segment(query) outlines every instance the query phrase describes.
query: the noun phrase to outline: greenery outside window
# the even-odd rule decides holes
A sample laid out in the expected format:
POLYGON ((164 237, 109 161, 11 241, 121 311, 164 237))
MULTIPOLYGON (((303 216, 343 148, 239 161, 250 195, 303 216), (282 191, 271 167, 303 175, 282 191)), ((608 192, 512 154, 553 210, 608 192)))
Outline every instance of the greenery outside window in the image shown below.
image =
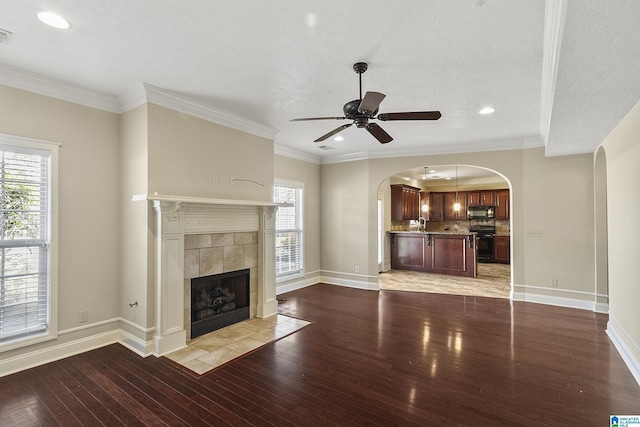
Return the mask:
POLYGON ((52 257, 56 248, 52 236, 56 218, 52 213, 52 198, 55 194, 55 171, 57 167, 57 146, 50 143, 0 135, 0 351, 52 338, 57 334, 56 297, 56 271, 52 257))
POLYGON ((276 266, 276 280, 284 280, 303 274, 303 212, 303 184, 298 182, 277 180, 274 186, 274 202, 281 204, 278 208, 276 216, 275 250, 276 266))

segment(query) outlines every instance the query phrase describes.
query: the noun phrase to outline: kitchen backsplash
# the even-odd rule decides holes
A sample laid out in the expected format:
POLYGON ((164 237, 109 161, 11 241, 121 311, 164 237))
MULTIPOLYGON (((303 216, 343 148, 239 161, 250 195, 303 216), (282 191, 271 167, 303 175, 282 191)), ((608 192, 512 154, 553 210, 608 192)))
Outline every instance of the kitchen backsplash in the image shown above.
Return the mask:
MULTIPOLYGON (((447 232, 466 233, 469 229, 469 221, 428 221, 426 225, 426 230, 433 232, 447 232)), ((408 231, 417 230, 417 223, 411 224, 411 222, 407 220, 408 221, 392 221, 390 231, 408 231)), ((495 220, 496 235, 510 236, 510 225, 509 220, 495 220)))

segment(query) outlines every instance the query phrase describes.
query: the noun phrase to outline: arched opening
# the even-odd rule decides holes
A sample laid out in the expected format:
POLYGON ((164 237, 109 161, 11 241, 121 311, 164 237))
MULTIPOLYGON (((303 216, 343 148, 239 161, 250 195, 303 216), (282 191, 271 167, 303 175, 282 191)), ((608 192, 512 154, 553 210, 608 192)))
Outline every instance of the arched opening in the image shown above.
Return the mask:
MULTIPOLYGON (((510 185, 505 177, 494 171, 477 166, 460 164, 422 166, 402 171, 388 177, 380 184, 378 191, 378 205, 382 210, 378 216, 378 251, 381 255, 379 281, 380 289, 441 293, 510 298, 512 294, 511 283, 511 200, 510 185), (400 249, 399 241, 415 235, 419 238, 422 232, 428 235, 474 235, 467 240, 473 242, 477 259, 475 275, 469 276, 470 264, 466 264, 459 270, 434 273, 437 269, 432 269, 427 265, 433 259, 419 252, 423 246, 430 245, 431 239, 425 236, 424 244, 416 241, 411 250, 404 246, 400 249)), ((467 258, 471 252, 467 251, 462 256, 467 258)))
POLYGON ((600 147, 596 152, 594 168, 594 181, 595 193, 594 197, 595 203, 594 209, 595 221, 595 270, 596 286, 595 293, 596 297, 595 306, 595 311, 602 312, 608 312, 609 293, 608 278, 608 242, 607 219, 607 190, 606 186, 607 180, 606 173, 606 155, 603 147, 600 147))

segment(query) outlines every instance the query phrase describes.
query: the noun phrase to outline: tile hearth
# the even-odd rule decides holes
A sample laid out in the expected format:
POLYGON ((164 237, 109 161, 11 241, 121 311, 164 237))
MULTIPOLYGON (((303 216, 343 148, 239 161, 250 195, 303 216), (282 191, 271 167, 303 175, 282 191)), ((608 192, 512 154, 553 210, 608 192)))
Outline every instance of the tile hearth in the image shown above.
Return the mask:
POLYGON ((306 321, 278 314, 267 318, 253 318, 212 332, 198 337, 189 341, 186 347, 166 355, 166 357, 199 375, 203 375, 213 369, 229 362, 261 347, 298 331, 311 323, 306 321))

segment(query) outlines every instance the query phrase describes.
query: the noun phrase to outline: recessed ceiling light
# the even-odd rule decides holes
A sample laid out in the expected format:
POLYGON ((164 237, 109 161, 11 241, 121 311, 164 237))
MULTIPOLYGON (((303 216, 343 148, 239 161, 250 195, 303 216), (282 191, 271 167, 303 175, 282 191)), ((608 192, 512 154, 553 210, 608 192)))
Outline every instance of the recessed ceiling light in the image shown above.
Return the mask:
POLYGON ((337 136, 333 139, 336 141, 343 141, 344 139, 344 137, 339 135, 340 136, 337 136))
POLYGON ((445 180, 450 180, 453 178, 449 177, 446 177, 445 180))
POLYGON ((69 22, 60 16, 56 14, 51 12, 42 11, 37 13, 37 17, 44 23, 52 27, 59 29, 68 29, 70 26, 69 22))
POLYGON ((433 173, 438 172, 434 169, 430 170, 429 169, 429 173, 433 173))
POLYGON ((491 107, 485 107, 479 111, 479 114, 483 114, 484 115, 493 113, 495 110, 495 108, 491 107))

